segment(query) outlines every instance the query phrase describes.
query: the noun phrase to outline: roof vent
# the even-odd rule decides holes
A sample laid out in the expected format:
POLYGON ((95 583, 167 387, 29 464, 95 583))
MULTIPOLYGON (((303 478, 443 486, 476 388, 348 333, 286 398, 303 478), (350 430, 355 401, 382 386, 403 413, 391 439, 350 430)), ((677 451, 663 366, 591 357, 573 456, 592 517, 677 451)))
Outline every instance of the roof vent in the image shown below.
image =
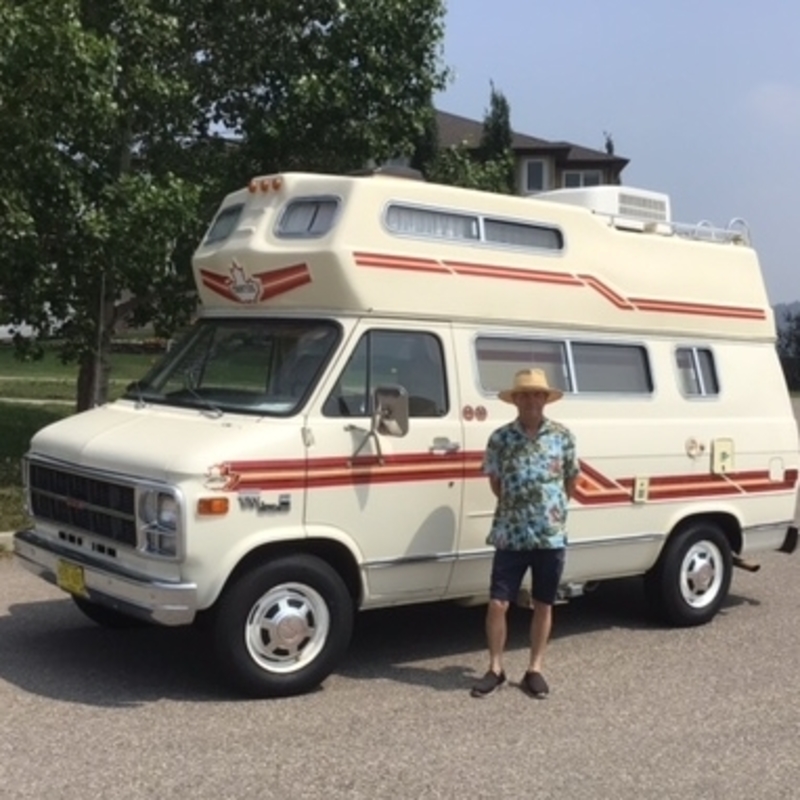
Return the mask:
POLYGON ((658 223, 671 221, 670 199, 666 194, 630 187, 604 185, 592 187, 561 189, 539 193, 535 199, 546 200, 584 207, 596 213, 605 215, 658 223))

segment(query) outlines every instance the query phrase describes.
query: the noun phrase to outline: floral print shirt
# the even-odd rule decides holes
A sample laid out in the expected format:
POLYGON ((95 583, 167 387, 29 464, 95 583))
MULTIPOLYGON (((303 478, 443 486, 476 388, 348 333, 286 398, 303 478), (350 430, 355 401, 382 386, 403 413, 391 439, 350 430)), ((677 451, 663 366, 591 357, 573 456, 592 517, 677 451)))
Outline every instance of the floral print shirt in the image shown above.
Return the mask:
POLYGON ((577 463, 574 436, 565 426, 545 418, 534 437, 527 435, 518 420, 498 428, 489 438, 483 464, 483 473, 500 479, 500 494, 487 542, 498 549, 513 550, 525 550, 539 548, 563 548, 566 544, 567 499, 565 481, 577 476, 579 471, 577 463))

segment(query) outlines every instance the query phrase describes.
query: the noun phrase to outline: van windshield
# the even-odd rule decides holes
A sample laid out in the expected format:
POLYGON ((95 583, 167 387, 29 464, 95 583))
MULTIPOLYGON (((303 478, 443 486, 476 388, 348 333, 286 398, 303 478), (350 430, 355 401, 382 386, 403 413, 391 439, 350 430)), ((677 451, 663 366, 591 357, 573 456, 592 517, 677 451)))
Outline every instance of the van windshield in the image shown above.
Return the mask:
POLYGON ((265 415, 290 416, 300 409, 321 375, 340 337, 340 328, 331 321, 267 319, 205 319, 197 322, 141 380, 129 385, 124 399, 184 407, 195 407, 216 413, 231 412, 265 415))

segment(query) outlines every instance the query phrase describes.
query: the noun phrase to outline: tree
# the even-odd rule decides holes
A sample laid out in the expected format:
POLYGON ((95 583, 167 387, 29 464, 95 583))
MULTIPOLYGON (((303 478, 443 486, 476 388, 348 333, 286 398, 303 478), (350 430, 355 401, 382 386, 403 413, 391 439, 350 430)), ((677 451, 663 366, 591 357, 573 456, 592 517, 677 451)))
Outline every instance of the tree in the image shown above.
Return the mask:
POLYGON ((380 163, 393 156, 410 152, 425 129, 429 99, 444 86, 445 71, 439 67, 444 11, 443 0, 225 0, 200 0, 194 30, 198 40, 204 42, 202 103, 211 110, 210 121, 242 138, 242 146, 231 153, 238 183, 254 174, 299 169, 327 172, 346 172, 363 167, 370 160, 380 163))
POLYGON ((784 310, 783 315, 777 326, 777 348, 788 386, 792 390, 797 390, 800 386, 800 312, 794 313, 790 310, 784 310))
MULTIPOLYGON (((0 317, 11 323, 29 322, 46 335, 57 328, 62 340, 61 357, 79 363, 78 409, 105 400, 108 382, 108 351, 112 333, 124 314, 139 324, 154 322, 165 334, 187 318, 194 304, 188 256, 223 192, 242 185, 253 175, 293 169, 344 171, 409 150, 424 128, 426 102, 445 81, 439 64, 444 8, 440 0, 186 0, 5 0, 0 7, 0 147, 4 154, 0 174, 0 317), (219 132, 236 137, 238 145, 228 147, 219 132)), ((38 344, 19 340, 18 349, 35 351, 38 344)))
POLYGON ((415 157, 417 164, 421 164, 427 178, 434 182, 500 193, 512 194, 515 190, 514 159, 511 147, 513 134, 511 130, 509 105, 504 95, 491 84, 490 108, 485 114, 481 139, 478 148, 472 148, 465 142, 445 148, 431 149, 424 138, 419 142, 415 157), (432 151, 426 163, 422 155, 432 151))
POLYGON ((491 84, 490 107, 484 116, 482 136, 479 148, 480 159, 483 164, 495 163, 504 173, 505 180, 502 191, 513 194, 515 186, 514 164, 512 150, 512 144, 513 134, 510 123, 510 107, 503 93, 496 89, 493 81, 491 84))
MULTIPOLYGON (((139 299, 139 315, 170 318, 188 311, 185 276, 180 273, 175 257, 181 236, 197 236, 198 185, 175 174, 169 154, 177 152, 176 140, 190 132, 193 118, 192 55, 182 48, 175 2, 139 0, 15 0, 0 8, 0 29, 3 33, 0 61, 0 148, 5 156, 0 165, 2 220, 0 227, 0 288, 3 316, 14 324, 25 320, 47 335, 57 329, 62 339, 61 357, 79 363, 77 408, 104 401, 108 383, 108 353, 111 336, 118 319, 118 301, 128 293, 139 299)), ((36 343, 19 342, 19 348, 36 349, 36 343)))

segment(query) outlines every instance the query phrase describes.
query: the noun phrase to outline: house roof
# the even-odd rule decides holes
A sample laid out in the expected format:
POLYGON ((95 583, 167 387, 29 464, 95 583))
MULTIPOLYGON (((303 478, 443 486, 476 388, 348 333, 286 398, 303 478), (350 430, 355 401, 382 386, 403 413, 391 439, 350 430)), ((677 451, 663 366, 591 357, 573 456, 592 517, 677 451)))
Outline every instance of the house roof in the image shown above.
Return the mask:
MULTIPOLYGON (((630 160, 600 150, 596 150, 564 141, 555 142, 512 131, 512 150, 519 155, 548 154, 553 156, 557 162, 565 164, 580 162, 584 164, 589 163, 615 168, 620 171, 630 160)), ((436 110, 439 144, 444 147, 455 146, 465 143, 468 148, 475 148, 479 145, 483 131, 483 123, 444 111, 436 110)))

